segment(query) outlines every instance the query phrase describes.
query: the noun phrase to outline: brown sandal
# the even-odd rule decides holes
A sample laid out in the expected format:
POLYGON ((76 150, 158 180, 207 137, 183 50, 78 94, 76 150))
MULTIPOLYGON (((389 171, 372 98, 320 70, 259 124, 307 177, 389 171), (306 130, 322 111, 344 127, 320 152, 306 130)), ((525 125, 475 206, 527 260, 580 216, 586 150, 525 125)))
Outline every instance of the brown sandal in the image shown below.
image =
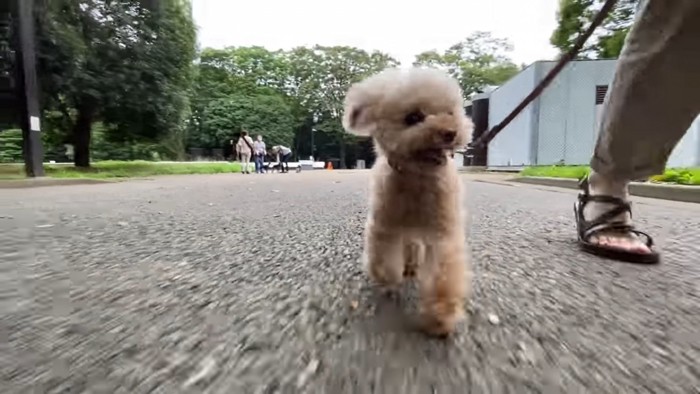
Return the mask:
POLYGON ((579 181, 579 188, 583 191, 578 195, 578 200, 574 205, 574 211, 576 219, 578 240, 580 247, 587 252, 602 257, 622 261, 641 264, 655 264, 660 262, 660 255, 652 249, 654 244, 652 237, 644 232, 637 230, 630 224, 611 220, 625 212, 631 213, 631 203, 616 197, 605 195, 590 195, 589 190, 589 184, 587 176, 579 181), (605 246, 590 242, 591 237, 603 231, 611 231, 623 234, 633 234, 646 239, 646 244, 651 253, 639 253, 613 247, 605 246), (591 221, 586 221, 583 214, 586 204, 590 201, 613 204, 615 207, 591 221))

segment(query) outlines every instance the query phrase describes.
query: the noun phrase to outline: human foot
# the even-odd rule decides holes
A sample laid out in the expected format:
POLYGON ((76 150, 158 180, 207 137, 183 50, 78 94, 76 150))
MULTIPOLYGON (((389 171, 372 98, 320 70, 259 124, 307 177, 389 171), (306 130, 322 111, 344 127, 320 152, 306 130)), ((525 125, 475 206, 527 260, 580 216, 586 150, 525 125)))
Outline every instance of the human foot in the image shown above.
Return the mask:
POLYGON ((594 254, 618 260, 643 263, 657 263, 659 258, 658 254, 652 249, 653 241, 650 236, 634 228, 631 219, 631 207, 628 201, 628 182, 612 182, 593 172, 589 177, 581 181, 580 187, 582 191, 575 206, 575 211, 577 222, 579 241, 584 250, 594 254))

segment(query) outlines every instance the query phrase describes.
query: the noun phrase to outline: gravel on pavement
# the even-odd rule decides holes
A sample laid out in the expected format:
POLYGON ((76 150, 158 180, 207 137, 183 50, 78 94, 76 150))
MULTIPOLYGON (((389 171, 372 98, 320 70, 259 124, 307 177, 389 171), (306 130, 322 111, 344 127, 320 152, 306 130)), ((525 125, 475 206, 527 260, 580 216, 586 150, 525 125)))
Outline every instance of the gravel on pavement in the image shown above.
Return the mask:
POLYGON ((415 329, 415 289, 408 283, 399 298, 386 299, 371 286, 360 264, 368 179, 366 171, 313 171, 296 174, 174 176, 109 184, 0 190, 0 386, 3 393, 368 393, 700 393, 700 206, 649 199, 635 199, 637 225, 654 236, 663 253, 660 266, 640 266, 608 261, 584 254, 576 248, 573 218, 574 191, 518 184, 481 182, 478 175, 465 175, 475 287, 466 322, 455 336, 445 341, 427 338, 415 329))

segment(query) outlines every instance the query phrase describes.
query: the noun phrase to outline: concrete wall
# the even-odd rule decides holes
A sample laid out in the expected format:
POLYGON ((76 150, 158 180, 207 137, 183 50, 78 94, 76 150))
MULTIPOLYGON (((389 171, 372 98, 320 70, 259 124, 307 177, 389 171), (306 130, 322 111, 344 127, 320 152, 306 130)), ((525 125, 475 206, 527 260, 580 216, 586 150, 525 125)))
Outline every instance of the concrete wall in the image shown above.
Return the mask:
MULTIPOLYGON (((504 129, 491 141, 488 147, 487 166, 514 166, 529 165, 533 163, 532 154, 533 127, 532 123, 535 115, 535 107, 531 105, 526 108, 504 129)), ((489 111, 489 129, 501 121, 528 95, 535 85, 535 66, 531 65, 490 94, 489 111)))
MULTIPOLYGON (((608 85, 614 75, 615 60, 600 60, 598 61, 583 61, 573 62, 566 66, 540 97, 537 136, 537 151, 535 162, 539 165, 549 165, 563 162, 567 164, 587 164, 594 145, 597 133, 595 95, 597 85, 608 85)), ((538 82, 554 67, 555 62, 539 62, 538 67, 538 82)))
POLYGON ((450 161, 459 169, 464 167, 464 156, 463 154, 459 152, 455 152, 454 154, 454 158, 450 161))
POLYGON ((700 116, 697 117, 684 136, 675 148, 672 153, 667 164, 668 167, 696 167, 700 166, 700 116))
MULTIPOLYGON (((595 96, 597 85, 610 85, 614 75, 616 60, 572 61, 544 91, 540 97, 536 99, 490 142, 488 150, 488 167, 566 164, 571 165, 587 165, 592 154, 598 131, 598 120, 595 96)), ((547 73, 555 66, 555 62, 547 61, 533 64, 491 93, 490 98, 489 129, 506 117, 547 73)), ((669 160, 668 167, 681 167, 700 166, 700 118, 699 116, 674 150, 669 160)))

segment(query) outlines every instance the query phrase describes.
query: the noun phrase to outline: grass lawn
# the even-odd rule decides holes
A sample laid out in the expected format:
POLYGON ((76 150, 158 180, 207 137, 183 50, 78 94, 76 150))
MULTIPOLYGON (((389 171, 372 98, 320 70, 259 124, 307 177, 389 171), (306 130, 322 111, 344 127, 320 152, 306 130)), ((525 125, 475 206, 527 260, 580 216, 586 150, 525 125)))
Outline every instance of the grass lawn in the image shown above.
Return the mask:
MULTIPOLYGON (((100 179, 142 177, 161 175, 209 174, 226 173, 236 173, 241 171, 240 163, 219 162, 215 163, 181 162, 159 162, 137 161, 104 161, 92 163, 92 168, 82 169, 63 164, 44 164, 46 176, 54 178, 81 178, 100 179)), ((0 179, 20 179, 25 177, 23 164, 0 164, 0 179)))
MULTIPOLYGON (((547 177, 564 178, 573 178, 578 179, 588 174, 590 168, 586 166, 535 166, 526 168, 519 174, 522 176, 547 177)), ((677 168, 675 169, 667 169, 664 174, 654 176, 650 178, 650 182, 669 183, 688 185, 695 185, 700 186, 700 168, 677 168)))

